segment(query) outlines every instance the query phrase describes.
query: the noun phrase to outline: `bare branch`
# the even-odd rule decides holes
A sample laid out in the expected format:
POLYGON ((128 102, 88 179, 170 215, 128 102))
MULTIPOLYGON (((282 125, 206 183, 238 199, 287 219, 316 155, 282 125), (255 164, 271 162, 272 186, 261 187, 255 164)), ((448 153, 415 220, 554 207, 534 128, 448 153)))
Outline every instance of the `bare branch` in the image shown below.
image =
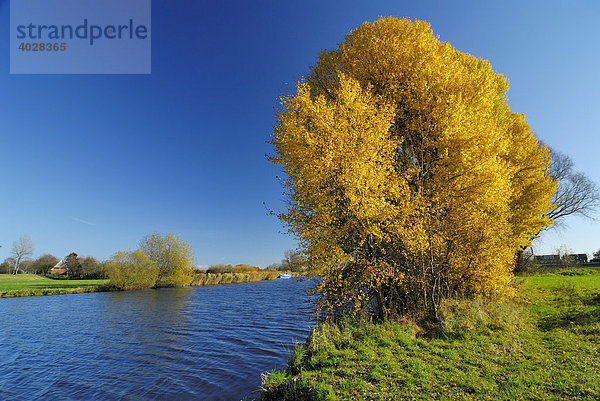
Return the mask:
POLYGON ((33 243, 28 236, 21 236, 19 240, 13 243, 12 248, 12 254, 15 260, 13 274, 17 274, 19 269, 20 263, 25 260, 30 256, 33 255, 33 250, 34 248, 33 243))
POLYGON ((548 174, 552 179, 559 182, 559 186, 553 198, 554 208, 546 215, 555 221, 571 215, 578 215, 590 218, 594 218, 597 211, 600 205, 600 193, 596 184, 583 173, 573 171, 573 162, 569 156, 551 149, 552 161, 548 174))

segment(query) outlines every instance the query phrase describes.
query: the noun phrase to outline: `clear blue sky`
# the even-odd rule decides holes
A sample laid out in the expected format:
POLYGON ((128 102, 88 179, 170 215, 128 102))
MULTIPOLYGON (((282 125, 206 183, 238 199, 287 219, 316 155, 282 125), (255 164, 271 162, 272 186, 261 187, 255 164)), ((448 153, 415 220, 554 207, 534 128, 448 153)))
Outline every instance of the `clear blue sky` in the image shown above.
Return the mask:
MULTIPOLYGON (((493 68, 510 79, 509 101, 513 111, 524 113, 540 139, 572 157, 578 169, 600 183, 600 170, 597 157, 600 146, 600 50, 598 29, 600 3, 596 1, 383 1, 357 2, 311 1, 294 2, 276 1, 152 1, 152 75, 9 75, 9 1, 0 0, 0 246, 0 261, 9 256, 11 243, 23 235, 30 235, 35 245, 35 256, 48 252, 62 258, 71 251, 104 259, 119 250, 136 248, 141 237, 154 231, 179 233, 192 244, 199 264, 246 263, 263 266, 281 259, 284 250, 296 246, 275 218, 267 215, 263 201, 271 209, 282 209, 282 190, 275 177, 279 171, 265 159, 278 97, 306 72, 320 50, 334 48, 349 30, 381 16, 414 17, 430 22, 435 33, 458 49, 491 61, 493 68)), ((563 243, 576 252, 590 253, 600 248, 600 223, 571 218, 566 229, 545 237, 537 244, 536 253, 550 252, 563 243)))

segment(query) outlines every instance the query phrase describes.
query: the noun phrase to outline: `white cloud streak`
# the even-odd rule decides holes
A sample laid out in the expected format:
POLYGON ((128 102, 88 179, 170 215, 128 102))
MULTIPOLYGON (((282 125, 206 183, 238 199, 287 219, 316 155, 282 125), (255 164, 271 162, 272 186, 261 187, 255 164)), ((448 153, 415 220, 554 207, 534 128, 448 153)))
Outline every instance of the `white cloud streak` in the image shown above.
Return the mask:
POLYGON ((91 226, 96 226, 96 224, 91 222, 74 217, 71 217, 72 220, 77 222, 91 226))

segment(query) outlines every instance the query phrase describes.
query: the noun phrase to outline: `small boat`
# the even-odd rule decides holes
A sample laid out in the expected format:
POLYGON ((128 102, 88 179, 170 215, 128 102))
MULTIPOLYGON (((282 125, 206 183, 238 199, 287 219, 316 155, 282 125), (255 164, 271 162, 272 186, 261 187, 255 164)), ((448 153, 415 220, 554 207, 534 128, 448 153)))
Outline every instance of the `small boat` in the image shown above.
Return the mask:
POLYGON ((285 274, 280 274, 279 277, 281 279, 290 279, 292 277, 291 274, 292 273, 283 273, 285 274))

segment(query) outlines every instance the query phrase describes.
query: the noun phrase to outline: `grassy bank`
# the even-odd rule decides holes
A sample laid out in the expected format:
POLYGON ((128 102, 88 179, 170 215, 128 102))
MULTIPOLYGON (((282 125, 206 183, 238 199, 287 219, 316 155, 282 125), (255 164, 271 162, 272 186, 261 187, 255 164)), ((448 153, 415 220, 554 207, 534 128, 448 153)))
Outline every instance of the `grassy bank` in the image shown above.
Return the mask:
POLYGON ((54 280, 46 277, 30 274, 20 274, 16 275, 6 274, 0 274, 0 298, 5 297, 35 296, 40 295, 52 295, 76 293, 83 293, 101 291, 103 286, 107 283, 107 280, 54 280))
MULTIPOLYGON (((28 274, 20 274, 16 275, 8 274, 0 274, 0 298, 30 296, 53 295, 77 293, 86 293, 111 290, 108 286, 108 280, 57 280, 38 275, 28 274)), ((193 279, 190 285, 195 286, 203 286, 246 283, 277 279, 282 272, 276 271, 261 270, 239 273, 205 273, 199 272, 193 275, 193 279)), ((293 273, 293 276, 298 276, 298 273, 293 273)))
POLYGON ((265 390, 263 400, 368 400, 437 399, 464 400, 565 399, 596 400, 600 398, 600 273, 588 273, 581 275, 551 274, 521 278, 523 300, 520 304, 487 305, 481 302, 456 302, 445 305, 443 323, 427 330, 410 323, 388 323, 377 325, 368 322, 358 323, 322 324, 314 330, 306 343, 297 347, 287 371, 270 373, 263 385, 265 390))
MULTIPOLYGON (((191 284, 193 286, 207 286, 214 285, 233 284, 255 282, 277 279, 283 272, 270 270, 261 270, 259 271, 240 272, 232 273, 204 273, 200 272, 195 274, 191 284)), ((292 276, 298 276, 299 274, 293 272, 292 276)))

